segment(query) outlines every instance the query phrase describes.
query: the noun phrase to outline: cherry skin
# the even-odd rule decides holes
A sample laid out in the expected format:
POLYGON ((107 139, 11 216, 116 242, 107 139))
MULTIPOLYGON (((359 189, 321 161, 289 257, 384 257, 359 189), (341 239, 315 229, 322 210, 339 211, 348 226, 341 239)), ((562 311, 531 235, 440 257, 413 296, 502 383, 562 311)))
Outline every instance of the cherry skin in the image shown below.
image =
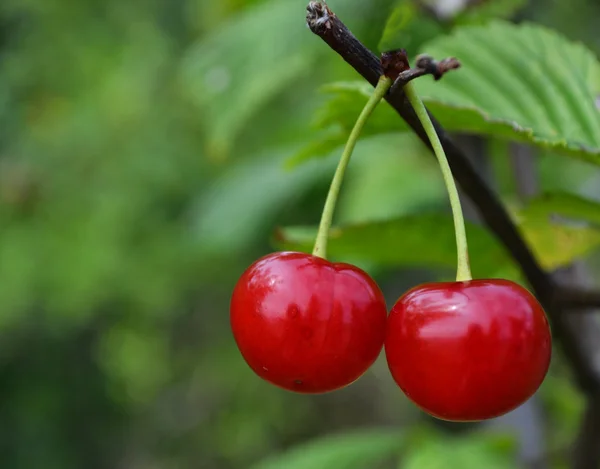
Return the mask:
POLYGON ((357 267, 342 263, 332 263, 322 258, 299 252, 276 252, 259 259, 242 274, 234 289, 230 306, 230 320, 234 337, 243 357, 252 370, 264 380, 287 390, 302 393, 325 393, 347 386, 359 378, 373 363, 382 351, 385 335, 387 309, 382 292, 370 276, 357 267))
POLYGON ((406 292, 394 305, 389 315, 385 346, 386 359, 394 380, 411 401, 427 413, 443 420, 458 421, 478 421, 500 416, 516 408, 530 398, 540 386, 548 370, 551 357, 551 333, 547 319, 541 306, 531 293, 517 284, 508 280, 495 279, 423 284, 406 292))

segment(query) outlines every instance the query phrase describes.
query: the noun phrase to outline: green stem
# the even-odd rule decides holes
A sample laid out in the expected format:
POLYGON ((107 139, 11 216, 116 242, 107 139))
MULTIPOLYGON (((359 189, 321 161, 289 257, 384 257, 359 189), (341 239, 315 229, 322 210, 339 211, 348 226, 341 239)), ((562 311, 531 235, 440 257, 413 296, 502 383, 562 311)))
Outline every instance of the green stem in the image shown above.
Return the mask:
POLYGON ((369 99, 358 118, 351 132, 339 162, 330 187, 324 207, 313 251, 313 255, 324 258, 326 258, 328 236, 332 222, 334 210, 338 197, 344 174, 357 141, 364 126, 369 117, 392 85, 393 81, 383 75, 379 81, 372 96, 369 99))
POLYGON ((405 94, 413 107, 429 139, 440 166, 449 197, 454 220, 458 259, 456 281, 467 281, 472 279, 469 260, 467 239, 466 235, 464 219, 459 196, 453 176, 442 145, 432 122, 423 103, 417 94, 411 81, 404 86, 405 94))

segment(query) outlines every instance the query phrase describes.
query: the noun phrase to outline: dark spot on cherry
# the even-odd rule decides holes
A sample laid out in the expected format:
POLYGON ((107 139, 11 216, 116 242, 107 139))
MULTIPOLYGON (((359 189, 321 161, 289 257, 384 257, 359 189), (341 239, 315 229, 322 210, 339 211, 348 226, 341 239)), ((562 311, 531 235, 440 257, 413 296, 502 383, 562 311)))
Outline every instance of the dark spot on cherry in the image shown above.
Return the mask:
POLYGON ((291 304, 288 308, 287 313, 290 318, 293 319, 297 318, 299 314, 299 309, 297 305, 295 304, 291 304))

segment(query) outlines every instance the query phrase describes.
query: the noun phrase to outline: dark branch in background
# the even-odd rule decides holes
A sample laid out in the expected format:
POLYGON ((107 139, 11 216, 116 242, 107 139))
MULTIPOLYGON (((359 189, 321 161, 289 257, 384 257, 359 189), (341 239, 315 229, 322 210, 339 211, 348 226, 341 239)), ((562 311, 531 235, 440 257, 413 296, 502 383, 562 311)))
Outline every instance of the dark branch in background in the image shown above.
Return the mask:
POLYGON ((600 396, 591 398, 584 413, 582 425, 580 427, 575 447, 573 450, 573 468, 597 469, 599 467, 598 462, 600 459, 600 442, 598 438, 600 434, 600 396))
MULTIPOLYGON (((588 399, 587 405, 580 425, 580 429, 572 449, 574 469, 585 468, 599 468, 600 454, 599 448, 600 436, 599 401, 600 395, 596 394, 588 399)), ((569 314, 564 316, 571 329, 577 334, 578 342, 596 366, 600 363, 600 325, 594 315, 584 314, 569 314)), ((573 263, 569 266, 559 269, 552 273, 554 278, 563 283, 570 285, 577 285, 579 289, 585 287, 589 283, 590 277, 586 263, 580 260, 573 263)), ((570 311, 567 306, 563 304, 563 311, 570 311)), ((577 311, 586 312, 585 308, 577 311)))
POLYGON ((600 292, 593 290, 587 290, 580 288, 562 286, 556 293, 556 302, 565 309, 578 310, 583 310, 587 308, 600 308, 600 292))
MULTIPOLYGON (((569 324, 560 303, 556 301, 558 289, 551 277, 541 267, 520 234, 501 202, 473 168, 465 154, 454 144, 436 120, 431 117, 446 154, 454 176, 460 187, 476 206, 482 219, 519 265, 529 284, 546 311, 553 325, 553 332, 573 370, 576 381, 582 391, 592 400, 597 400, 600 395, 600 368, 592 357, 588 356, 584 347, 579 343, 578 336, 569 324)), ((374 87, 383 72, 381 61, 359 41, 326 5, 316 2, 310 2, 307 8, 307 23, 312 32, 317 35, 335 51, 365 79, 374 87)), ((401 88, 387 95, 386 99, 424 143, 431 149, 429 141, 412 107, 406 99, 401 88)), ((581 457, 581 462, 574 466, 577 469, 597 469, 597 460, 581 457)))

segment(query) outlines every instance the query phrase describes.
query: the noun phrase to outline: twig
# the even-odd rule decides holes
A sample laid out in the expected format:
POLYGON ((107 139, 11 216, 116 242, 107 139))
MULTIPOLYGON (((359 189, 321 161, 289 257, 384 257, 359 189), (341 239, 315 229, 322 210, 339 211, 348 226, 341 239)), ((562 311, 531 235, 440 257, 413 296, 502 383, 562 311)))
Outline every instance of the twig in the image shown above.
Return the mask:
MULTIPOLYGON (((600 393, 600 370, 595 368, 566 322, 561 310, 555 302, 555 286, 553 281, 540 266, 501 203, 473 168, 465 155, 453 143, 437 121, 432 119, 449 161, 454 176, 461 188, 476 206, 483 220, 519 265, 535 294, 544 307, 553 325, 554 334, 574 372, 577 383, 583 392, 590 397, 600 393)), ((381 64, 377 57, 360 42, 328 7, 317 2, 310 2, 307 8, 307 24, 313 33, 320 37, 374 87, 383 72, 381 64)), ((402 92, 398 91, 387 95, 386 99, 425 144, 431 149, 428 139, 412 108, 402 92)))
POLYGON ((403 86, 410 81, 416 78, 427 75, 432 75, 436 81, 437 80, 441 79, 444 74, 460 67, 460 63, 457 58, 451 57, 438 61, 427 55, 422 55, 416 58, 416 64, 415 68, 409 69, 399 74, 394 84, 390 90, 390 94, 393 94, 402 89, 403 86))

